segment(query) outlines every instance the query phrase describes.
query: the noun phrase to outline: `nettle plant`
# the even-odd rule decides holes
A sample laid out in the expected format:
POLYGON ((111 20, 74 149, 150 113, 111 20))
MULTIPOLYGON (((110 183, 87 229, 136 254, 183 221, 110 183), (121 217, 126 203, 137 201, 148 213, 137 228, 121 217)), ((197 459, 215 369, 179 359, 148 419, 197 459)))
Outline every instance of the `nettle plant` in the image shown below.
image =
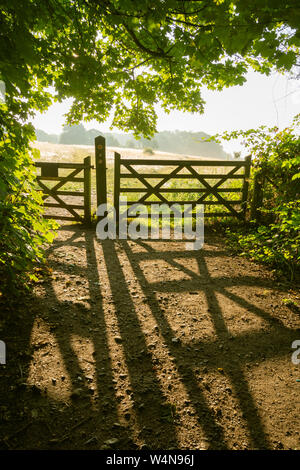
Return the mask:
POLYGON ((2 103, 0 110, 1 116, 0 139, 0 273, 1 283, 0 296, 4 295, 21 292, 23 288, 28 287, 30 282, 36 280, 35 270, 44 260, 44 249, 45 245, 52 242, 54 237, 54 230, 58 225, 54 222, 43 219, 43 209, 41 192, 36 190, 36 173, 33 161, 38 155, 34 155, 34 150, 28 150, 29 143, 34 137, 34 128, 30 125, 23 125, 17 122, 2 103))
POLYGON ((292 125, 280 131, 276 127, 269 129, 264 126, 246 131, 236 131, 216 136, 227 140, 242 137, 244 145, 253 157, 253 165, 251 183, 252 199, 254 195, 254 178, 258 181, 261 186, 263 196, 259 210, 260 218, 250 222, 250 229, 246 234, 245 231, 232 234, 228 232, 231 245, 237 247, 242 250, 243 254, 251 257, 256 260, 287 269, 291 278, 293 278, 300 258, 300 235, 299 231, 300 223, 300 139, 299 132, 300 114, 294 118, 292 125))

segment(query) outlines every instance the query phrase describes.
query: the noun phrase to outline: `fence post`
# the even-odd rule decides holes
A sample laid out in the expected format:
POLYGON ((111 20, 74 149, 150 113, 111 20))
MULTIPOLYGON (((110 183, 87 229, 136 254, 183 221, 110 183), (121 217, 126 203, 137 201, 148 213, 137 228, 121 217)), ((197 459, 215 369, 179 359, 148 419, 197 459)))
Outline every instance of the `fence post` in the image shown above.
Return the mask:
POLYGON ((258 221, 260 218, 260 213, 258 209, 262 206, 263 200, 263 181, 261 181, 261 174, 255 174, 254 178, 253 189, 253 194, 251 208, 251 220, 255 220, 254 219, 258 221))
POLYGON ((85 223, 89 224, 91 221, 91 158, 92 157, 88 156, 84 158, 84 217, 85 223))
POLYGON ((95 139, 95 156, 96 178, 96 185, 97 203, 97 207, 102 204, 107 204, 107 193, 106 170, 106 151, 105 138, 102 136, 97 136, 95 139))
POLYGON ((249 155, 245 157, 245 165, 244 180, 242 194, 243 213, 244 221, 246 218, 247 204, 249 185, 249 181, 251 165, 251 155, 249 155))
POLYGON ((119 213, 120 207, 119 209, 120 188, 120 154, 116 152, 114 154, 114 204, 116 220, 116 234, 119 235, 119 213))

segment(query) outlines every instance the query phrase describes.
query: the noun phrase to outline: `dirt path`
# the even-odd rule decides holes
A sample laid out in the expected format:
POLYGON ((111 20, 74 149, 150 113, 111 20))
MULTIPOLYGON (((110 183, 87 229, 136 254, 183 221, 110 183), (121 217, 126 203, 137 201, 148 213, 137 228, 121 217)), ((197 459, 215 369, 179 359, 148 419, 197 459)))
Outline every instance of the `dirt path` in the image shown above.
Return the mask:
POLYGON ((258 265, 230 254, 224 247, 223 241, 215 235, 207 235, 204 249, 197 251, 185 251, 185 244, 177 242, 96 241, 94 231, 72 226, 62 228, 56 241, 49 251, 49 261, 52 271, 35 289, 34 293, 14 315, 4 337, 8 350, 7 367, 1 366, 1 408, 0 448, 35 449, 158 449, 300 449, 299 410, 300 366, 292 363, 292 342, 300 339, 300 316, 282 303, 283 298, 289 297, 299 301, 299 292, 276 281, 270 271, 258 265))

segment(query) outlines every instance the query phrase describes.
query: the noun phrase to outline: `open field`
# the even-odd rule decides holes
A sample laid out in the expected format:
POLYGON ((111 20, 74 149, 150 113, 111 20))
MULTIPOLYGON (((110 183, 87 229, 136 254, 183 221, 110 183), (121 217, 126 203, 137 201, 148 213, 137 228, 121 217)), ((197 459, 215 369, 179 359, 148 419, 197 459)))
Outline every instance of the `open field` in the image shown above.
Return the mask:
MULTIPOLYGON (((80 145, 74 145, 56 144, 45 142, 34 142, 33 147, 41 151, 41 160, 50 161, 58 157, 60 161, 77 161, 88 155, 94 155, 94 146, 80 145)), ((112 163, 114 159, 114 152, 118 152, 125 158, 148 158, 143 152, 143 149, 135 149, 115 147, 107 147, 107 162, 112 163)), ((159 151, 155 151, 151 158, 164 159, 180 159, 184 160, 189 159, 207 159, 206 157, 200 156, 194 157, 196 156, 178 154, 159 151)))

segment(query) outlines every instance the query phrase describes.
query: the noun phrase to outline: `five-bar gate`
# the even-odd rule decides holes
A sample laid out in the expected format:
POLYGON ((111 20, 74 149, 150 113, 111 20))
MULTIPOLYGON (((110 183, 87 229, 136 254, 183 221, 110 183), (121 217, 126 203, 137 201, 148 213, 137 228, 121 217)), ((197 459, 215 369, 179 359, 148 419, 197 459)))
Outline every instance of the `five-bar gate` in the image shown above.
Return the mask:
MULTIPOLYGON (((126 201, 124 205, 142 204, 148 206, 158 202, 170 206, 174 204, 188 204, 192 206, 199 204, 206 206, 221 206, 221 211, 204 211, 204 217, 224 217, 229 216, 244 220, 245 219, 251 161, 251 155, 240 161, 195 160, 197 159, 181 160, 135 159, 121 158, 120 154, 115 153, 114 194, 114 205, 118 221, 120 207, 123 203, 119 198, 125 194, 137 193, 139 197, 126 201), (175 180, 196 181, 195 187, 169 184, 175 180), (180 194, 184 196, 193 194, 193 199, 183 200, 179 197, 174 200, 168 200, 167 194, 180 194), (143 185, 122 186, 123 179, 133 179, 143 185), (241 181, 240 187, 231 183, 237 180, 241 181), (238 194, 238 198, 229 198, 232 193, 238 194), (157 169, 167 167, 168 173, 157 169), (208 168, 213 168, 209 173, 208 168), (229 182, 228 186, 223 185, 229 182)), ((128 218, 131 212, 128 208, 128 218)))

